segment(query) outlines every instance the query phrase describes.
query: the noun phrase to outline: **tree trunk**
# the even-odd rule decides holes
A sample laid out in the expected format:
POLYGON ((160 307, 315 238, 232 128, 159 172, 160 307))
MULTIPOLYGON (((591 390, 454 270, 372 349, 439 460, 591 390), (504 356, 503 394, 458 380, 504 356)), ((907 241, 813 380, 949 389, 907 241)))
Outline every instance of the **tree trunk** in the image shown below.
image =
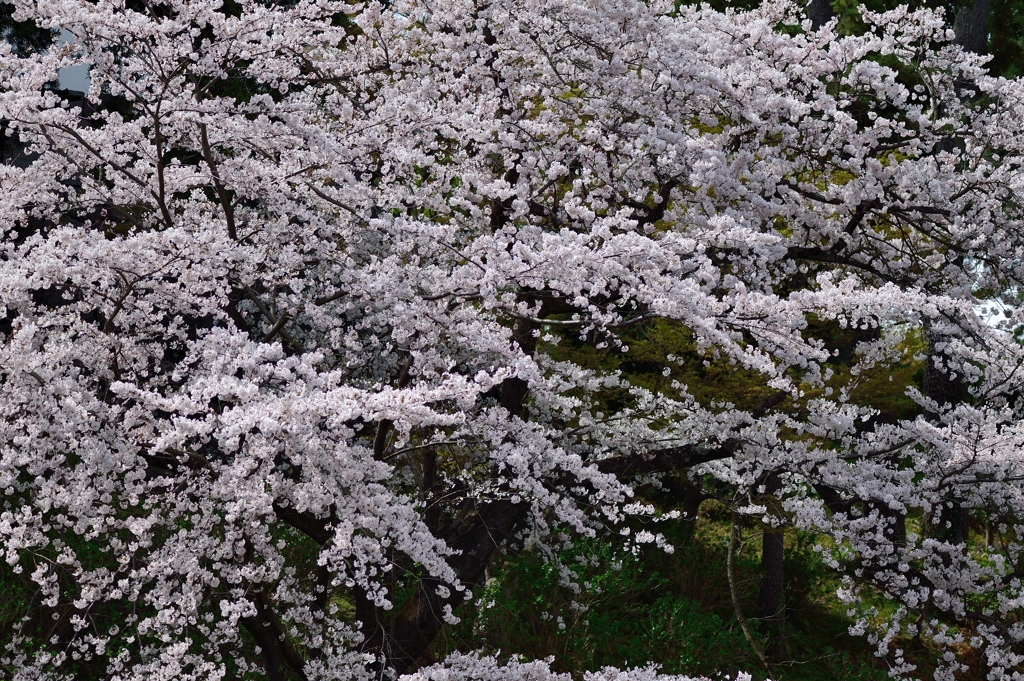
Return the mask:
POLYGON ((811 22, 813 31, 819 29, 835 17, 835 13, 829 0, 810 0, 807 6, 807 15, 811 22))
MULTIPOLYGON (((954 22, 955 42, 968 51, 979 55, 988 53, 988 21, 992 0, 973 0, 970 4, 959 9, 954 22)), ((927 363, 925 368, 923 391, 925 396, 936 401, 940 409, 945 405, 954 406, 966 399, 967 391, 961 376, 954 377, 940 371, 936 365, 934 345, 939 338, 927 329, 925 334, 928 347, 927 363)), ((936 536, 957 545, 965 546, 969 538, 969 511, 956 502, 949 502, 938 521, 938 527, 934 528, 936 536)), ((963 88, 960 96, 974 97, 977 91, 968 86, 963 88)))
MULTIPOLYGON (((785 610, 783 597, 784 585, 784 538, 783 529, 765 525, 762 536, 761 582, 760 587, 758 617, 762 634, 766 636, 765 647, 765 654, 770 662, 776 663, 786 658, 786 649, 784 632, 785 610)), ((776 495, 781 489, 781 484, 777 477, 771 476, 766 486, 766 491, 769 495, 776 495)), ((777 500, 772 496, 769 511, 777 510, 771 506, 780 506, 777 500)))
MULTIPOLYGON (((444 625, 445 608, 457 609, 464 601, 464 594, 433 578, 425 578, 389 621, 387 631, 373 622, 361 621, 364 638, 362 650, 376 655, 379 665, 375 671, 390 669, 400 674, 412 671, 419 666, 444 625), (446 588, 449 593, 444 597, 437 592, 446 588)), ((503 543, 523 527, 528 518, 529 504, 500 498, 485 502, 467 501, 448 526, 437 532, 457 554, 447 560, 462 584, 471 589, 482 581, 487 567, 503 543)), ((520 417, 530 385, 516 376, 504 380, 501 387, 500 404, 508 411, 511 418, 520 417)), ((535 332, 538 327, 535 323, 522 321, 517 326, 513 338, 526 354, 532 355, 536 346, 535 332)), ((430 448, 423 459, 423 496, 428 499, 435 482, 436 468, 435 452, 430 448)), ((440 524, 440 510, 429 505, 425 520, 429 524, 440 524)))
POLYGON ((988 17, 992 0, 974 0, 971 4, 959 9, 956 15, 954 23, 955 41, 966 50, 978 54, 987 54, 989 33, 988 26, 988 17))
MULTIPOLYGON (((412 596, 403 604, 390 623, 390 632, 381 627, 369 628, 364 621, 363 632, 367 637, 361 649, 379 656, 385 669, 390 668, 401 674, 414 670, 444 625, 443 615, 446 605, 454 609, 464 602, 463 594, 452 589, 446 598, 438 594, 439 587, 446 586, 435 578, 422 579, 412 596)), ((461 552, 448 560, 460 581, 468 587, 475 587, 481 582, 486 568, 497 551, 501 542, 520 528, 527 517, 528 503, 515 504, 506 500, 497 500, 480 505, 476 513, 445 533, 449 546, 461 552)))
POLYGON ((762 537, 762 573, 759 602, 759 616, 762 633, 766 635, 765 654, 771 662, 776 663, 785 658, 786 650, 784 633, 785 611, 783 600, 784 575, 783 544, 784 535, 781 529, 765 528, 762 537))
MULTIPOLYGON (((937 409, 940 413, 946 407, 953 407, 965 401, 967 396, 967 389, 962 375, 949 367, 941 368, 938 359, 942 353, 937 349, 937 345, 942 342, 943 338, 930 329, 926 327, 927 358, 923 380, 923 394, 937 403, 937 409)), ((955 501, 947 501, 931 528, 933 536, 956 545, 966 545, 969 535, 968 510, 955 501)), ((938 413, 934 412, 926 414, 933 419, 938 419, 938 413)))
POLYGON ((906 545, 907 534, 906 529, 906 517, 903 513, 886 508, 886 512, 887 524, 884 530, 885 536, 894 544, 898 547, 902 547, 906 545))
MULTIPOLYGON (((939 412, 946 406, 953 407, 965 401, 967 394, 966 387, 962 375, 956 374, 939 359, 943 354, 937 347, 946 339, 927 327, 924 332, 927 348, 927 356, 923 379, 922 391, 926 398, 936 401, 939 412)), ((929 412, 928 417, 938 418, 938 412, 929 412)))
MULTIPOLYGON (((967 393, 962 377, 951 377, 949 373, 944 373, 937 368, 935 344, 942 339, 926 326, 925 336, 928 352, 922 389, 925 396, 936 401, 940 410, 946 405, 953 406, 965 400, 967 393)), ((954 23, 955 42, 968 51, 979 55, 988 54, 988 21, 992 0, 971 0, 970 4, 960 8, 957 12, 954 23)), ((955 502, 939 522, 938 535, 959 544, 966 544, 968 536, 968 512, 955 502), (944 528, 947 518, 952 526, 944 528)), ((958 82, 956 86, 961 100, 969 100, 977 96, 977 89, 969 83, 958 82)), ((954 138, 946 138, 936 145, 935 152, 952 152, 959 142, 954 138)))

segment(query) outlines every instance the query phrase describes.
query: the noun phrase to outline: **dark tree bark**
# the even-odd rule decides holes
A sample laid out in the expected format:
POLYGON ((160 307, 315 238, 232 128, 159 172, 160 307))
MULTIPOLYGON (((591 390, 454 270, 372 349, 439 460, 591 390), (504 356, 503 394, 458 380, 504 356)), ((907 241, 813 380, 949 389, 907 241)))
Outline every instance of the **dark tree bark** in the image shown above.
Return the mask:
POLYGON ((991 4, 991 0, 973 0, 970 4, 959 9, 956 15, 954 23, 954 30, 956 37, 956 43, 962 46, 965 50, 978 54, 987 54, 989 33, 988 20, 991 4))
MULTIPOLYGON (((961 375, 945 365, 941 358, 942 352, 937 348, 946 340, 931 329, 925 328, 925 339, 927 346, 927 354, 926 365, 924 369, 922 391, 925 396, 936 402, 939 410, 946 406, 952 407, 965 401, 967 394, 966 386, 961 375)), ((926 415, 934 419, 939 415, 933 412, 926 415)))
MULTIPOLYGON (((925 336, 928 350, 923 382, 923 394, 936 402, 940 411, 946 404, 951 407, 964 401, 967 396, 966 386, 961 375, 953 376, 950 371, 943 371, 938 367, 936 345, 943 339, 926 327, 925 336)), ((992 0, 972 0, 970 4, 959 9, 954 20, 955 41, 966 50, 978 54, 987 54, 989 33, 988 22, 992 0)), ((935 535, 954 544, 965 545, 969 537, 969 511, 956 502, 950 502, 943 509, 936 526, 931 528, 935 535)), ((965 85, 960 97, 973 97, 976 91, 965 85)))
POLYGON ((894 544, 898 546, 905 546, 907 537, 906 524, 906 515, 890 508, 886 505, 880 505, 881 516, 885 519, 886 525, 883 531, 885 536, 894 544))
POLYGON ((767 637, 765 648, 766 655, 771 662, 778 662, 786 657, 786 649, 784 632, 785 610, 783 603, 784 567, 784 555, 783 534, 781 529, 765 528, 762 537, 762 573, 759 602, 759 616, 762 631, 767 637))
POLYGON ((946 501, 929 517, 925 528, 927 536, 941 540, 960 547, 965 547, 969 538, 969 510, 956 501, 946 501))
MULTIPOLYGON (((925 336, 928 351, 922 389, 925 396, 935 401, 941 411, 945 405, 952 407, 964 401, 967 396, 966 386, 961 375, 954 376, 949 370, 943 371, 936 360, 938 356, 935 345, 943 339, 926 327, 925 336)), ((989 33, 988 22, 992 0, 972 0, 970 4, 959 9, 954 20, 955 41, 966 50, 978 54, 987 54, 989 33)), ((957 545, 966 545, 969 535, 969 511, 955 501, 949 503, 942 509, 935 525, 930 528, 933 535, 957 545)), ((976 91, 966 83, 960 93, 961 98, 975 97, 976 91)), ((938 414, 927 414, 934 418, 938 414)), ((938 151, 944 150, 941 144, 938 151)))
POLYGON ((807 16, 811 21, 813 30, 817 30, 835 17, 835 13, 829 0, 810 0, 807 6, 807 16))
MULTIPOLYGON (((926 328, 927 358, 922 385, 924 395, 937 403, 937 407, 940 411, 947 407, 952 407, 965 401, 967 397, 967 388, 962 375, 947 367, 940 366, 938 345, 942 342, 943 338, 930 329, 926 328)), ((932 536, 959 545, 966 545, 969 535, 968 510, 955 501, 950 501, 941 509, 930 528, 932 536)), ((938 418, 938 413, 926 413, 931 418, 938 418)))
MULTIPOLYGON (((435 579, 424 579, 413 594, 389 623, 389 631, 381 627, 368 628, 364 622, 364 635, 368 635, 362 647, 364 651, 374 653, 383 658, 383 667, 393 669, 401 674, 414 669, 427 652, 444 625, 443 616, 445 606, 457 607, 463 603, 463 594, 452 590, 449 596, 443 597, 436 592, 445 584, 435 579)), ((480 505, 478 511, 445 533, 449 545, 462 553, 448 560, 462 583, 472 587, 480 582, 488 565, 502 542, 520 529, 527 516, 528 505, 524 503, 515 504, 506 500, 499 500, 480 505)))
POLYGON ((969 510, 958 504, 954 504, 954 513, 951 519, 951 537, 950 541, 959 545, 966 545, 968 541, 970 524, 969 519, 969 510))
MULTIPOLYGON (((464 602, 463 594, 436 579, 424 578, 412 595, 384 626, 377 625, 374 618, 370 621, 361 620, 365 638, 361 649, 376 655, 381 664, 380 671, 391 668, 401 675, 416 668, 443 627, 445 607, 455 609, 464 602), (446 589, 448 596, 438 594, 446 589)), ((457 553, 448 561, 461 583, 471 588, 481 581, 487 567, 503 543, 520 530, 528 519, 529 504, 499 498, 481 503, 468 500, 457 510, 455 518, 438 532, 457 553)), ((513 419, 522 413, 529 388, 528 382, 513 376, 502 382, 500 403, 513 419)), ((532 354, 536 348, 535 323, 522 321, 515 327, 514 340, 525 353, 532 354)), ((423 461, 423 495, 429 495, 436 475, 436 462, 433 450, 428 450, 423 461)), ((439 524, 439 509, 428 507, 427 524, 439 524)), ((373 613, 367 612, 367 618, 373 617, 373 613)))
MULTIPOLYGON (((776 663, 786 658, 786 648, 784 631, 785 611, 783 598, 784 584, 784 539, 783 528, 764 526, 762 537, 761 582, 760 586, 758 619, 762 633, 766 636, 765 654, 769 662, 776 663)), ((771 476, 766 485, 766 493, 770 495, 769 499, 778 503, 774 496, 781 490, 781 483, 777 477, 771 476)))
POLYGON ((693 523, 698 519, 700 505, 704 500, 708 498, 698 487, 689 482, 684 483, 682 498, 683 514, 683 520, 689 523, 693 523))
POLYGON ((264 594, 258 593, 251 596, 258 613, 254 616, 241 619, 241 623, 260 647, 264 663, 264 670, 269 681, 285 681, 289 679, 298 679, 303 681, 307 678, 304 672, 305 660, 288 638, 286 630, 264 594))

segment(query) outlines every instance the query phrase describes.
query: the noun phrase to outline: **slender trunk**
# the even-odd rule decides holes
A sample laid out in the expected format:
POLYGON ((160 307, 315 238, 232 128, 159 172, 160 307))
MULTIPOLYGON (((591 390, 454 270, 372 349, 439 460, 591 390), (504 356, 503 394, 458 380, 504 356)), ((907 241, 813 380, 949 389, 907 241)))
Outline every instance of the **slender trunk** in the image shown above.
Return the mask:
POLYGON ((765 528, 762 537, 762 573, 759 602, 759 618, 761 622, 761 630, 766 637, 765 646, 766 657, 771 661, 776 663, 786 658, 786 648, 784 631, 785 613, 783 598, 784 575, 783 544, 784 536, 780 528, 765 528))
MULTIPOLYGON (((948 366, 944 372, 938 360, 940 356, 937 346, 945 339, 926 326, 927 359, 924 373, 923 392, 925 396, 935 401, 940 412, 947 407, 953 407, 966 400, 967 390, 962 375, 954 375, 948 366)), ((966 50, 978 54, 988 54, 988 18, 992 0, 973 0, 970 4, 959 9, 954 20, 955 41, 966 50)), ((950 501, 942 508, 929 529, 934 536, 957 545, 965 546, 969 537, 969 517, 968 510, 955 501, 950 501)), ((970 84, 963 84, 959 89, 961 99, 971 99, 977 92, 970 84)), ((937 147, 937 151, 951 151, 955 141, 951 139, 937 147)), ((938 418, 938 413, 926 414, 932 418, 938 418)))
MULTIPOLYGON (((765 654, 769 661, 776 663, 786 658, 786 648, 784 630, 785 619, 784 594, 784 539, 783 528, 764 525, 762 536, 761 581, 760 585, 758 618, 760 622, 760 628, 765 637, 765 654)), ((766 486, 766 491, 769 495, 769 510, 775 512, 780 505, 775 496, 782 489, 778 477, 772 476, 766 486)))
POLYGON ((736 555, 740 548, 741 540, 741 528, 742 516, 734 511, 731 517, 731 529, 727 555, 727 579, 730 591, 731 600, 736 618, 748 643, 758 659, 767 672, 770 678, 775 679, 774 671, 764 652, 751 631, 741 605, 735 563, 736 555))

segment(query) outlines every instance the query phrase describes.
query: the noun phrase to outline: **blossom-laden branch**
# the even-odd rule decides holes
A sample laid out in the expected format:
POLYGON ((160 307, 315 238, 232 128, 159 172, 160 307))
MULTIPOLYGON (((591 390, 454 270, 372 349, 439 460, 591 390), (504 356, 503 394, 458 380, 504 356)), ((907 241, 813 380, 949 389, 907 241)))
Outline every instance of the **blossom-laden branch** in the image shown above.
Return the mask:
MULTIPOLYGON (((0 658, 3 676, 61 678, 77 660, 99 679, 218 678, 231 670, 274 678, 562 679, 545 665, 460 656, 430 666, 428 651, 445 626, 455 621, 496 555, 529 540, 545 547, 568 535, 617 537, 650 508, 634 499, 657 476, 686 476, 696 499, 715 494, 737 514, 818 534, 825 561, 848 579, 839 597, 859 609, 864 588, 895 604, 878 652, 911 630, 945 647, 948 674, 959 669, 962 642, 928 612, 960 625, 993 673, 1021 664, 1018 519, 1024 517, 1023 352, 1012 332, 1023 324, 1024 83, 988 77, 981 60, 950 45, 940 15, 926 10, 864 15, 875 31, 841 39, 830 24, 808 33, 780 5, 726 14, 662 2, 525 0, 364 3, 170 0, 146 8, 85 0, 12 0, 16 18, 74 34, 75 46, 23 58, 0 44, 0 121, 26 153, 0 170, 0 548, 48 617, 27 617, 0 658), (924 362, 929 385, 955 386, 956 400, 909 380, 892 384, 906 402, 895 412, 871 382, 924 362), (971 512, 991 518, 1000 538, 981 552, 941 527, 971 512), (73 63, 91 64, 88 101, 72 107, 51 84, 73 63), (981 298, 1003 304, 1004 322, 979 319, 981 298), (103 613, 128 600, 136 605, 115 627, 103 613), (769 480, 779 482, 770 514, 757 501, 769 480), (906 530, 911 514, 927 520, 921 537, 906 530)), ((592 681, 664 679, 649 669, 588 674, 592 681)), ((878 625, 866 610, 856 627, 878 625)))

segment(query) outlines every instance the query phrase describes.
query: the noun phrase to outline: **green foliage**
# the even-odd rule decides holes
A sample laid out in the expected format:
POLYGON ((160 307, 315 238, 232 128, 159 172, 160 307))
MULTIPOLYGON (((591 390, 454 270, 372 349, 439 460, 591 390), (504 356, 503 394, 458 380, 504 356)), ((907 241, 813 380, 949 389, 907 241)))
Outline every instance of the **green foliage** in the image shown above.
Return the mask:
MULTIPOLYGON (((595 670, 605 666, 636 667, 658 660, 664 672, 712 674, 741 659, 748 667, 750 651, 728 609, 728 594, 720 580, 725 568, 724 545, 701 541, 684 541, 672 555, 654 548, 636 555, 598 542, 579 542, 565 553, 546 558, 536 551, 525 551, 504 561, 494 572, 479 597, 476 609, 455 634, 488 651, 511 650, 531 658, 554 656, 556 668, 572 671, 595 670), (574 586, 564 579, 571 569, 574 586)), ((678 540, 687 531, 678 524, 674 531, 678 540)))
POLYGON ((1011 78, 1024 76, 1024 5, 1018 0, 992 0, 989 18, 989 27, 990 31, 989 46, 993 58, 989 65, 990 70, 993 74, 1011 78))
POLYGON ((849 651, 827 647, 822 659, 827 675, 820 678, 827 678, 833 681, 885 681, 889 678, 888 673, 884 670, 872 665, 871 661, 858 654, 853 654, 849 651))
MULTIPOLYGON (((460 614, 464 621, 448 631, 432 654, 439 659, 453 649, 475 648, 490 653, 515 653, 529 659, 552 657, 554 668, 578 674, 607 666, 638 667, 658 660, 664 673, 713 676, 720 671, 741 670, 764 677, 734 615, 725 577, 729 514, 715 503, 705 504, 696 523, 679 520, 658 524, 676 548, 671 554, 652 547, 634 554, 598 540, 579 541, 562 551, 547 556, 534 549, 508 555, 491 572, 485 586, 474 589, 477 598, 460 614)), ((851 623, 835 596, 840 579, 822 563, 812 535, 791 531, 786 534, 786 594, 788 659, 775 669, 779 681, 816 681, 829 678, 847 681, 881 681, 887 677, 885 661, 875 658, 870 644, 847 633, 851 623)), ((760 572, 760 526, 752 523, 744 529, 744 542, 737 558, 738 584, 742 605, 748 616, 756 611, 760 572)))
POLYGON ((740 632, 734 627, 727 627, 726 622, 716 613, 703 611, 697 603, 684 597, 670 595, 661 598, 633 613, 632 621, 623 621, 620 617, 623 613, 608 608, 589 615, 586 638, 576 640, 585 658, 588 652, 593 659, 589 667, 619 664, 628 667, 641 666, 652 660, 663 660, 662 670, 669 673, 684 673, 712 674, 735 660, 737 650, 742 650, 747 646, 740 632))

